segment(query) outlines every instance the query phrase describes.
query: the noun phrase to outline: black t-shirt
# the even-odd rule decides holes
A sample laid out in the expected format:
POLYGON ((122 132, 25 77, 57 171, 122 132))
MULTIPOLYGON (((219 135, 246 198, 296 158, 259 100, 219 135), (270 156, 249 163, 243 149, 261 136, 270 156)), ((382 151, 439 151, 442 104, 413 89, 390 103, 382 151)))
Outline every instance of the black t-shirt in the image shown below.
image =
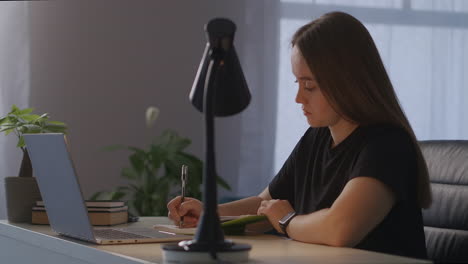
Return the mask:
POLYGON ((395 193, 396 201, 394 206, 382 222, 369 233, 356 247, 362 249, 419 258, 427 258, 421 210, 417 203, 416 190, 417 164, 414 146, 409 135, 402 129, 386 125, 358 126, 344 141, 332 148, 332 139, 328 128, 309 128, 298 143, 279 172, 269 185, 269 191, 272 198, 277 199, 288 200, 298 214, 307 214, 325 208, 330 208, 349 180, 362 176, 376 178, 388 186, 395 193))

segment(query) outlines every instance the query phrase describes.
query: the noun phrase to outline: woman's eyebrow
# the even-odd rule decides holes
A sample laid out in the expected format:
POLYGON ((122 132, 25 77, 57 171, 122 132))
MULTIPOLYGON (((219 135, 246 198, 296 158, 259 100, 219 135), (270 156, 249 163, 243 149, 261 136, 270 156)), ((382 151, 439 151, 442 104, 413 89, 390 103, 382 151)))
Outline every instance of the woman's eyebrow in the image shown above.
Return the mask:
POLYGON ((299 77, 296 79, 301 80, 303 80, 308 81, 306 80, 315 81, 315 78, 311 77, 299 77))

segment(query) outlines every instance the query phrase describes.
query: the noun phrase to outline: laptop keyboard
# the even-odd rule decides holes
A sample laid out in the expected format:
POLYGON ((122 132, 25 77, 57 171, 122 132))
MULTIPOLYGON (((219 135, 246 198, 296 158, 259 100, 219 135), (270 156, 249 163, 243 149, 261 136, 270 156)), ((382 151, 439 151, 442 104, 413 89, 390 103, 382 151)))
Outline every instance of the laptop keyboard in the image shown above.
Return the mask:
POLYGON ((115 239, 131 239, 146 238, 150 238, 147 236, 145 236, 137 234, 127 232, 114 229, 94 229, 94 233, 97 238, 114 240, 115 239))

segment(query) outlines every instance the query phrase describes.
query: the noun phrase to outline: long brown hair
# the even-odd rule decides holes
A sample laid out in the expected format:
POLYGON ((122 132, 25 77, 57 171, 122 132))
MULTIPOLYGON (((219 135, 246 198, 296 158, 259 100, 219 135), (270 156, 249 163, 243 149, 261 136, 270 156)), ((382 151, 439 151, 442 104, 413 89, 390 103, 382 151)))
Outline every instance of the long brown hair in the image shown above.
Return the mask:
POLYGON ((388 76, 378 51, 369 33, 362 23, 352 16, 341 12, 330 12, 301 27, 294 35, 291 42, 292 46, 297 46, 315 77, 322 92, 335 111, 345 118, 361 125, 382 124, 391 124, 403 128, 411 137, 416 151, 418 172, 417 179, 417 195, 419 205, 423 208, 429 207, 432 200, 427 166, 420 149, 413 130, 400 105, 391 82, 388 76))

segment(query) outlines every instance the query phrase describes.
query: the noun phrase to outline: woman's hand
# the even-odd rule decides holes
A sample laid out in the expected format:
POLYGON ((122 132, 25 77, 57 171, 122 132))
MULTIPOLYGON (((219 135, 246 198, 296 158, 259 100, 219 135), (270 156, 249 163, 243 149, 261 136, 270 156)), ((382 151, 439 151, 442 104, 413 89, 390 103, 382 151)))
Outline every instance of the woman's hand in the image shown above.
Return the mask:
POLYGON ((262 201, 258 209, 257 214, 262 215, 266 215, 273 226, 278 232, 283 233, 280 227, 278 222, 287 214, 294 211, 294 210, 291 205, 287 200, 279 200, 274 199, 270 200, 266 200, 262 201))
POLYGON ((184 218, 183 225, 182 227, 186 228, 193 227, 197 226, 198 221, 202 212, 203 204, 198 200, 193 198, 185 197, 183 203, 181 203, 181 196, 178 196, 173 199, 167 204, 168 212, 168 218, 173 221, 175 225, 179 226, 182 215, 184 218))

